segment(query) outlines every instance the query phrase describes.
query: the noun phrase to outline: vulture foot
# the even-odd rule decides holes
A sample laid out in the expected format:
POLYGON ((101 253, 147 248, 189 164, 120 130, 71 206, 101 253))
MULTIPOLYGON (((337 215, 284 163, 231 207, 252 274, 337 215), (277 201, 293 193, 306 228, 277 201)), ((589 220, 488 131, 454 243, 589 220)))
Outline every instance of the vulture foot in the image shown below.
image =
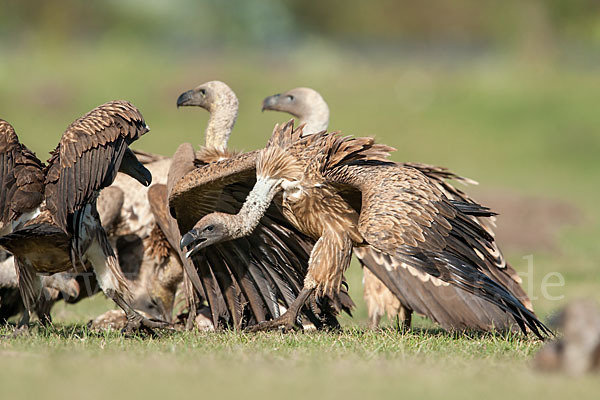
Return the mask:
POLYGON ((127 322, 122 332, 125 336, 131 336, 137 332, 145 332, 151 335, 160 336, 154 329, 165 328, 171 327, 171 324, 161 321, 144 317, 136 311, 124 300, 122 296, 113 289, 106 289, 105 294, 115 302, 126 314, 127 322))
POLYGON ((306 302, 308 300, 314 289, 310 288, 303 288, 298 296, 290 306, 286 312, 279 317, 269 321, 262 322, 248 328, 246 331, 251 332, 269 331, 278 330, 285 332, 293 331, 297 326, 297 318, 301 308, 306 302))
POLYGON ((284 313, 284 314, 277 318, 269 321, 262 322, 247 328, 246 331, 250 332, 273 331, 278 330, 284 333, 297 329, 298 327, 296 323, 296 316, 288 311, 284 313))
POLYGON ((136 312, 131 314, 127 316, 127 323, 121 332, 126 336, 131 336, 138 332, 144 332, 150 335, 155 336, 161 336, 155 329, 159 329, 166 328, 170 326, 167 322, 146 318, 136 312))

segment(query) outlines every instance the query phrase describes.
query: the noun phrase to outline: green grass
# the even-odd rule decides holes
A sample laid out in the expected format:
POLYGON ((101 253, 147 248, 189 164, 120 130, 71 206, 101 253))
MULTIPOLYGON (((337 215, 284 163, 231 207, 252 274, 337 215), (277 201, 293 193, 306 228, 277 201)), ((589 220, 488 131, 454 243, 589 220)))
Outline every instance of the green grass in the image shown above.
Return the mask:
POLYGON ((127 397, 133 395, 154 398, 183 395, 187 397, 216 396, 228 398, 255 398, 270 397, 303 398, 317 396, 354 399, 369 396, 395 396, 460 398, 464 396, 484 396, 491 399, 524 397, 563 398, 568 395, 592 398, 600 387, 598 380, 594 376, 571 380, 561 376, 538 374, 529 367, 529 358, 541 345, 539 341, 490 335, 468 337, 436 332, 415 332, 403 334, 390 330, 368 331, 349 329, 341 333, 246 334, 233 332, 196 334, 179 333, 159 338, 124 338, 114 333, 96 335, 77 327, 59 327, 39 332, 33 336, 0 342, 0 366, 4 372, 0 377, 1 393, 9 398, 16 393, 30 397, 60 398, 66 394, 85 393, 85 398, 127 397))
MULTIPOLYGON (((574 68, 563 65, 542 68, 494 58, 459 63, 390 57, 367 61, 355 55, 329 53, 330 49, 304 50, 287 55, 238 53, 232 54, 106 45, 88 49, 77 47, 0 48, 0 117, 12 122, 23 141, 44 158, 70 122, 93 107, 112 98, 127 98, 140 108, 152 130, 135 147, 170 155, 183 140, 199 145, 208 115, 202 110, 175 108, 175 100, 180 93, 211 78, 227 81, 240 97, 241 110, 230 147, 249 150, 264 146, 274 123, 288 118, 279 114, 258 112, 263 97, 298 85, 318 88, 331 105, 331 127, 352 134, 370 134, 398 149, 394 159, 427 162, 446 166, 481 182, 479 191, 491 187, 527 194, 561 198, 582 210, 581 224, 560 231, 558 250, 525 252, 508 248, 505 253, 518 271, 526 271, 528 254, 534 257, 534 275, 524 283, 531 288, 536 310, 544 318, 571 299, 583 296, 600 297, 598 199, 600 195, 598 151, 600 144, 600 115, 597 111, 600 76, 594 68, 574 68), (550 271, 563 273, 567 284, 552 290, 560 301, 542 297, 541 281, 550 271)), ((533 372, 529 365, 532 354, 541 346, 538 340, 495 336, 459 337, 421 329, 432 327, 426 320, 416 319, 417 332, 402 335, 389 330, 364 332, 366 312, 362 298, 360 270, 354 263, 348 275, 351 293, 358 305, 354 319, 343 317, 344 333, 324 333, 252 335, 230 332, 219 334, 174 334, 158 339, 125 339, 116 334, 94 335, 80 327, 90 318, 113 305, 101 297, 73 306, 58 305, 54 311, 57 327, 25 338, 0 340, 0 392, 6 399, 17 393, 31 397, 59 398, 66 394, 97 398, 138 394, 149 398, 218 396, 254 399, 266 396, 356 398, 380 396, 413 397, 556 398, 597 396, 600 384, 594 376, 576 380, 533 372)))

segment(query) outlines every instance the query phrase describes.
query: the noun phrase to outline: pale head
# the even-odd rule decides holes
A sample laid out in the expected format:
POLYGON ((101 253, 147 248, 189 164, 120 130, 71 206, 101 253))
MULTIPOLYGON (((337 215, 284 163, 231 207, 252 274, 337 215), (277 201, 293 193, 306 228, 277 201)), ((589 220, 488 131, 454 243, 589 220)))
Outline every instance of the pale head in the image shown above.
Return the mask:
POLYGON ((304 135, 318 132, 327 129, 329 121, 329 109, 327 104, 319 93, 313 89, 302 87, 292 89, 282 93, 273 95, 263 99, 262 110, 269 110, 289 113, 299 119, 299 124, 306 123, 304 135))
POLYGON ((237 97, 231 88, 223 82, 219 81, 209 81, 183 93, 177 98, 177 107, 190 106, 195 106, 203 108, 211 113, 216 111, 221 108, 225 107, 229 108, 234 106, 237 111, 238 105, 238 101, 237 97))
POLYGON ((235 216, 223 213, 215 212, 205 216, 196 223, 193 228, 182 237, 180 244, 182 251, 186 246, 190 250, 186 253, 186 257, 190 257, 202 249, 218 243, 233 239, 231 225, 231 220, 235 216))
POLYGON ((221 81, 209 81, 183 93, 177 98, 177 107, 186 106, 195 106, 203 108, 210 113, 210 119, 206 128, 205 135, 205 146, 212 147, 225 150, 230 135, 237 118, 239 106, 237 97, 231 88, 221 81))

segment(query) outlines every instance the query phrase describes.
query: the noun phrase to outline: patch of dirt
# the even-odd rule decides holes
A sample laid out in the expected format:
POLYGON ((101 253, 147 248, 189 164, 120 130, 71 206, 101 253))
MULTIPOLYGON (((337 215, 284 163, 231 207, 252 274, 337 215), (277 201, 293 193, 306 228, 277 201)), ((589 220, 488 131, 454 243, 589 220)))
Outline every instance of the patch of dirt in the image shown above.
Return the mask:
POLYGON ((558 235, 562 229, 580 224, 583 220, 583 215, 580 209, 572 203, 567 201, 539 196, 532 196, 520 194, 510 190, 500 189, 479 189, 467 191, 475 200, 491 209, 499 214, 496 221, 497 229, 497 241, 502 249, 507 249, 521 251, 537 251, 542 250, 555 252, 559 250, 558 235))

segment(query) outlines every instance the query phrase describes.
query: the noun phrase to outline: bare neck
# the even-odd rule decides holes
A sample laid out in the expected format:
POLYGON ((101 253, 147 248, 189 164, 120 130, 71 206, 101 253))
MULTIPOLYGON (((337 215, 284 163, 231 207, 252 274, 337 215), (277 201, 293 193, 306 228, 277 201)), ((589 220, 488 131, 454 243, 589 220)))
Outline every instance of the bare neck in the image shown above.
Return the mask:
POLYGON ((217 109, 211 112, 207 127, 205 131, 205 146, 217 148, 221 150, 225 150, 232 130, 237 118, 238 109, 236 108, 229 106, 215 108, 217 109))
POLYGON ((235 239, 249 235, 256 227, 259 223, 261 218, 266 212, 273 198, 278 191, 280 187, 278 180, 259 177, 255 185, 247 197, 245 202, 240 210, 237 214, 229 216, 229 234, 231 239, 235 239))
POLYGON ((306 124, 303 132, 303 136, 320 132, 328 128, 329 120, 329 109, 327 105, 324 101, 320 101, 311 105, 311 109, 307 112, 299 116, 300 120, 300 124, 306 124))

